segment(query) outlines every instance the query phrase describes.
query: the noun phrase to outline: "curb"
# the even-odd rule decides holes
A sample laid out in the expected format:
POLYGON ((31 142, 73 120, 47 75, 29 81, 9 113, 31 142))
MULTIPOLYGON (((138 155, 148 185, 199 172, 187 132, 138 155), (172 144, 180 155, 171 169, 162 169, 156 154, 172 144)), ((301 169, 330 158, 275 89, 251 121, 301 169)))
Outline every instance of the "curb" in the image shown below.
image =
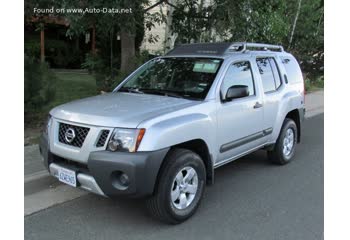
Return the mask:
POLYGON ((47 170, 41 170, 43 171, 35 172, 35 173, 24 176, 24 184, 35 181, 40 181, 40 180, 49 176, 51 176, 48 172, 47 170))

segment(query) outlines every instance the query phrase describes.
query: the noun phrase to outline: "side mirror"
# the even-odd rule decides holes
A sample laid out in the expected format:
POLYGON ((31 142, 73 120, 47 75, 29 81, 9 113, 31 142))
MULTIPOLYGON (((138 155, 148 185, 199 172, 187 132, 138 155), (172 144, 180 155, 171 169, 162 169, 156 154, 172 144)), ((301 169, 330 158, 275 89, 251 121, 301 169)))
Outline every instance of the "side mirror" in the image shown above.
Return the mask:
POLYGON ((249 91, 248 86, 244 85, 236 85, 229 87, 226 94, 225 101, 229 101, 233 99, 240 98, 244 97, 249 96, 249 91))

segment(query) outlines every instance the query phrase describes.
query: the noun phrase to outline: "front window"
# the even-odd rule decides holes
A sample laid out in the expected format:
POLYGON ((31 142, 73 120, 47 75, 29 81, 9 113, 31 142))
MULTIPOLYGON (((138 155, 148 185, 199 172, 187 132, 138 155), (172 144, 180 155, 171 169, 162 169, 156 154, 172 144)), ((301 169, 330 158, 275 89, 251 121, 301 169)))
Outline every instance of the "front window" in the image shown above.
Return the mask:
POLYGON ((228 69, 224 78, 223 83, 221 87, 221 91, 224 97, 227 92, 227 91, 231 86, 240 85, 244 85, 248 87, 249 95, 250 96, 255 95, 254 81, 250 64, 248 61, 241 61, 243 62, 238 62, 231 65, 228 69))
POLYGON ((158 58, 151 61, 138 70, 119 90, 137 93, 152 94, 163 95, 171 97, 176 97, 200 100, 204 100, 212 84, 221 65, 222 61, 221 59, 206 58, 175 58, 158 58))

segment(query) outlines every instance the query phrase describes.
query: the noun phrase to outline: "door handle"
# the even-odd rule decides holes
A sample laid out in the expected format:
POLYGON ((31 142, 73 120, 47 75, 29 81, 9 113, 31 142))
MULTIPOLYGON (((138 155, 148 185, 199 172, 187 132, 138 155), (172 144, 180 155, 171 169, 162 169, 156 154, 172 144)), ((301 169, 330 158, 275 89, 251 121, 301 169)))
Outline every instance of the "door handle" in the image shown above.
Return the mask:
POLYGON ((263 107, 263 104, 262 104, 258 102, 256 102, 254 106, 254 110, 255 109, 263 107))

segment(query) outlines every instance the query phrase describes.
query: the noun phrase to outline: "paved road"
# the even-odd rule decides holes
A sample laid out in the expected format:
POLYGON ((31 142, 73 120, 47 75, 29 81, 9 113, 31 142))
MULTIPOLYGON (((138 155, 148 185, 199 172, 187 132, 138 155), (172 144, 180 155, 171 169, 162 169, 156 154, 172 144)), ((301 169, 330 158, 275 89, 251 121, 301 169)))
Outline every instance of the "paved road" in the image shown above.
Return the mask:
POLYGON ((189 220, 181 225, 171 226, 152 220, 147 216, 141 201, 120 200, 114 201, 89 194, 25 217, 25 239, 29 240, 68 239, 143 239, 215 239, 244 239, 265 240, 281 239, 285 240, 308 239, 323 239, 323 114, 305 120, 302 143, 298 147, 295 161, 285 166, 278 166, 272 165, 267 161, 265 152, 261 151, 250 155, 217 169, 215 182, 213 186, 208 187, 201 205, 196 214, 189 220))

